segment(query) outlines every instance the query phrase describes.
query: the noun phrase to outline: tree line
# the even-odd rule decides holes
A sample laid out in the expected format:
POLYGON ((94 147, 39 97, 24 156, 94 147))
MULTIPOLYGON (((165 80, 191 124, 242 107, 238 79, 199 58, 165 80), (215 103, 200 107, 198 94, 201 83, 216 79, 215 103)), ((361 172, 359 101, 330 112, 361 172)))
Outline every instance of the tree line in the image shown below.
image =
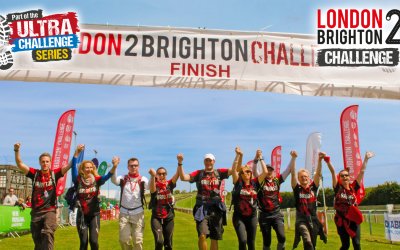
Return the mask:
MULTIPOLYGON (((382 184, 375 187, 368 187, 365 189, 366 195, 363 201, 358 205, 377 205, 396 204, 400 204, 400 185, 396 182, 386 182, 382 184)), ((295 207, 295 202, 293 192, 281 192, 282 201, 281 208, 291 208, 295 207)), ((332 188, 325 188, 325 192, 326 204, 329 207, 333 207, 334 201, 334 192, 332 188)), ((318 205, 322 207, 323 205, 323 194, 321 189, 318 194, 318 205)), ((189 193, 185 190, 174 190, 174 194, 184 194, 189 193)), ((231 204, 230 203, 231 192, 228 192, 226 199, 227 204, 231 204)), ((195 190, 191 192, 196 192, 195 190)))
MULTIPOLYGON (((400 185, 396 182, 386 182, 382 184, 375 187, 367 187, 365 190, 366 195, 363 201, 358 205, 377 205, 396 204, 400 204, 400 185)), ((295 206, 295 202, 294 197, 292 192, 281 192, 282 199, 281 208, 291 208, 295 206)), ((334 201, 334 192, 332 188, 325 188, 325 193, 326 205, 329 207, 333 207, 334 201)), ((323 206, 322 202, 323 198, 322 190, 320 190, 318 196, 319 206, 323 206)))

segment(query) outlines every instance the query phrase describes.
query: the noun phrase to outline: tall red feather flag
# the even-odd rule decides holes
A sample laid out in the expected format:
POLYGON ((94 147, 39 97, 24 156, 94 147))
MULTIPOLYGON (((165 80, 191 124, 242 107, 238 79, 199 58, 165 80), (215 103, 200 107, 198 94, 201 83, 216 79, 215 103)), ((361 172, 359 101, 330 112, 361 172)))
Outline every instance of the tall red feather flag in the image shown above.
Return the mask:
MULTIPOLYGON (((349 169, 350 180, 351 182, 355 181, 361 169, 362 165, 362 158, 360 152, 357 116, 358 118, 358 105, 353 105, 348 107, 342 112, 340 120, 341 133, 342 145, 343 158, 344 162, 344 168, 349 169)), ((362 180, 360 184, 360 188, 356 195, 357 203, 361 203, 365 195, 365 190, 364 185, 362 180)))
MULTIPOLYGON (((72 141, 72 137, 74 122, 75 110, 69 110, 64 112, 59 119, 57 128, 56 132, 54 145, 52 157, 52 164, 51 168, 53 171, 66 166, 69 161, 70 149, 72 141)), ((63 177, 58 180, 56 194, 59 197, 64 191, 67 178, 67 173, 63 177)))
POLYGON ((279 178, 280 174, 281 162, 282 158, 281 157, 281 146, 277 146, 272 150, 271 155, 271 166, 274 168, 275 172, 277 178, 279 178))

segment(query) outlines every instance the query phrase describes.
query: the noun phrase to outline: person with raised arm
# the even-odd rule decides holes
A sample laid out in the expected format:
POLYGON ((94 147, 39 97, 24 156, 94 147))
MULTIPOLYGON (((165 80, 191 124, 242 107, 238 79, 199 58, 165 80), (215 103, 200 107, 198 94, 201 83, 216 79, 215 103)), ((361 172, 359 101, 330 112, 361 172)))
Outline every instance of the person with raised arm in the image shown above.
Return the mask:
POLYGON ((181 181, 188 181, 191 183, 196 183, 197 189, 196 203, 193 209, 193 213, 196 223, 196 227, 198 235, 198 248, 201 250, 207 250, 207 237, 210 237, 211 241, 210 250, 218 250, 218 240, 222 240, 223 231, 223 225, 226 225, 226 207, 221 198, 220 190, 221 180, 226 179, 232 174, 232 169, 221 168, 219 169, 214 169, 215 159, 214 155, 209 153, 204 156, 204 169, 197 170, 189 174, 185 174, 183 168, 183 154, 180 160, 178 157, 178 170, 181 181))
POLYGON ((127 163, 128 173, 127 175, 117 177, 117 172, 111 178, 112 182, 121 188, 120 199, 119 234, 119 239, 122 250, 143 250, 144 216, 144 207, 146 203, 144 194, 146 189, 148 189, 148 180, 145 176, 141 176, 139 172, 139 160, 136 158, 130 158, 127 163))
MULTIPOLYGON (((269 164, 266 165, 267 172, 264 178, 259 181, 260 187, 258 190, 258 195, 259 221, 260 228, 263 236, 263 250, 271 249, 271 227, 275 230, 278 240, 277 249, 281 250, 285 249, 285 243, 286 241, 284 225, 284 217, 280 210, 280 186, 286 179, 290 173, 292 168, 295 163, 295 157, 291 154, 291 160, 285 170, 277 177, 275 174, 275 169, 269 164)), ((253 163, 261 162, 263 169, 265 164, 262 155, 258 154, 257 153, 253 163)))
MULTIPOLYGON (((170 180, 167 180, 167 171, 165 167, 160 167, 156 170, 151 168, 149 171, 150 176, 149 187, 151 195, 150 208, 152 209, 151 224, 151 228, 154 236, 155 244, 155 250, 163 250, 163 246, 165 250, 172 250, 173 242, 174 220, 175 215, 173 207, 174 205, 173 189, 176 187, 176 183, 179 176, 178 172, 175 173, 170 180)), ((178 154, 178 162, 180 156, 178 154)))
POLYGON ((101 177, 97 172, 96 166, 91 160, 85 160, 77 166, 78 157, 85 147, 83 144, 79 144, 76 149, 72 161, 72 181, 77 187, 77 195, 78 211, 76 224, 80 241, 80 250, 87 250, 89 242, 91 250, 97 250, 99 247, 98 239, 100 228, 100 201, 99 197, 100 191, 100 187, 114 174, 119 162, 119 157, 113 157, 112 162, 113 166, 107 174, 101 177))
POLYGON ((321 224, 318 219, 316 212, 317 192, 319 185, 321 176, 322 160, 321 156, 319 154, 318 165, 312 181, 309 172, 305 169, 300 169, 297 174, 297 179, 296 176, 296 167, 295 160, 297 157, 297 151, 292 151, 290 152, 293 162, 291 169, 291 183, 293 190, 295 200, 296 212, 295 234, 300 236, 303 241, 303 246, 305 250, 314 250, 316 245, 316 241, 319 230, 321 228, 321 224))
POLYGON ((57 202, 56 189, 57 181, 66 174, 71 167, 71 163, 56 170, 51 170, 51 155, 48 153, 42 153, 39 158, 40 169, 35 169, 26 165, 22 160, 20 154, 21 144, 17 142, 14 146, 15 158, 16 164, 20 171, 22 171, 24 175, 32 180, 32 204, 30 228, 35 247, 34 250, 49 249, 54 249, 54 235, 58 225, 57 224, 56 214, 57 202))
POLYGON ((360 225, 362 222, 362 215, 358 208, 358 202, 356 198, 356 194, 360 188, 361 183, 367 166, 368 160, 374 156, 374 153, 370 152, 366 152, 361 169, 355 181, 350 182, 349 169, 344 169, 339 172, 338 176, 336 176, 335 170, 330 160, 330 157, 323 153, 323 157, 332 175, 332 186, 335 192, 334 207, 336 212, 334 221, 336 225, 338 234, 339 234, 342 246, 341 246, 340 250, 347 250, 350 246, 350 237, 352 240, 353 248, 357 250, 361 249, 360 242, 360 225))
POLYGON ((232 221, 238 238, 240 250, 255 250, 255 241, 257 226, 257 191, 260 183, 263 181, 267 174, 267 168, 262 158, 262 151, 257 149, 256 155, 256 159, 261 161, 263 172, 258 177, 254 178, 250 167, 246 165, 242 165, 243 154, 240 148, 236 146, 235 151, 236 155, 232 167, 232 175, 234 187, 232 193, 232 203, 234 207, 234 211, 232 221))

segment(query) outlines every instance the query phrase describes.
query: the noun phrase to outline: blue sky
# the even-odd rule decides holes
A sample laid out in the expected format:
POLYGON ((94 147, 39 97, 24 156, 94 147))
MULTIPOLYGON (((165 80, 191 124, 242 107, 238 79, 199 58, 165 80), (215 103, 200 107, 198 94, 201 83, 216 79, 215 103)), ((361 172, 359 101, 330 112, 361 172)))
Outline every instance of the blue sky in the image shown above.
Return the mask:
MULTIPOLYGON (((146 88, 102 85, 50 83, 15 82, 1 81, 0 86, 0 115, 1 119, 0 142, 0 163, 14 163, 13 144, 19 140, 22 144, 22 157, 26 164, 38 167, 37 155, 45 151, 52 152, 57 119, 67 109, 77 109, 75 127, 78 143, 87 144, 86 158, 94 158, 94 148, 100 161, 110 161, 113 155, 119 155, 122 161, 118 173, 126 173, 126 160, 134 155, 141 160, 141 173, 146 175, 149 167, 167 166, 170 176, 176 169, 176 154, 181 152, 185 155, 184 166, 186 173, 203 167, 202 158, 205 153, 213 153, 216 157, 216 167, 229 167, 233 161, 235 145, 241 146, 247 160, 253 158, 256 149, 261 147, 267 160, 273 148, 278 145, 283 146, 283 168, 288 164, 290 150, 295 148, 299 152, 298 167, 304 166, 306 139, 310 133, 317 131, 322 132, 322 149, 330 154, 336 168, 342 168, 342 161, 339 121, 341 110, 354 103, 359 105, 359 124, 360 142, 362 153, 370 149, 377 154, 369 163, 365 181, 367 186, 380 184, 386 181, 400 181, 399 169, 400 133, 400 102, 391 100, 325 97, 311 97, 240 91, 224 91, 189 89, 146 88)), ((42 8, 45 13, 59 13, 65 11, 77 11, 80 23, 103 24, 190 27, 205 27, 209 29, 285 32, 292 33, 314 33, 314 14, 317 7, 345 5, 348 1, 152 1, 114 1, 112 5, 107 1, 70 1, 66 4, 52 1, 29 1, 21 0, 2 7, 1 15, 11 12, 42 8)), ((377 1, 352 1, 354 5, 373 6, 377 1)), ((189 183, 178 182, 178 189, 189 189, 189 183)), ((393 5, 398 1, 380 1, 381 8, 389 4, 393 5)), ((281 187, 286 191, 291 190, 288 182, 281 187)), ((329 178, 328 171, 324 167, 324 177, 329 178)))

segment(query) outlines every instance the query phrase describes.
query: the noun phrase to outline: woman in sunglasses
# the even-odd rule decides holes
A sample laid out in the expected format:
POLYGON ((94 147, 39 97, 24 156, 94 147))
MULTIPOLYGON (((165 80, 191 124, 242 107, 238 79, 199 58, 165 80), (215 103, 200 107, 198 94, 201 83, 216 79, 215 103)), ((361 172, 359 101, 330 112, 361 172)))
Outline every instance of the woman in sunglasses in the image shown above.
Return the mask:
POLYGON ((332 184, 335 194, 335 200, 334 207, 336 211, 335 218, 335 222, 337 229, 337 231, 340 237, 342 245, 340 249, 345 250, 349 249, 350 245, 350 239, 351 237, 354 250, 361 249, 360 242, 360 224, 362 221, 362 215, 357 206, 359 202, 356 198, 356 194, 360 188, 360 185, 364 176, 364 173, 369 159, 373 157, 374 153, 370 152, 366 152, 360 172, 353 182, 350 181, 349 169, 344 169, 339 172, 338 176, 336 176, 335 170, 330 161, 330 157, 323 153, 324 159, 332 175, 332 184))
POLYGON ((85 160, 77 166, 78 164, 78 158, 85 147, 82 143, 77 147, 72 160, 72 181, 77 187, 77 195, 78 211, 76 224, 80 241, 80 250, 87 250, 89 243, 92 250, 99 250, 99 244, 98 240, 100 228, 100 206, 99 202, 100 186, 104 185, 107 180, 114 174, 119 163, 119 157, 113 157, 112 162, 113 166, 107 174, 101 177, 97 172, 96 165, 91 160, 85 160))
POLYGON ((255 250, 255 239, 257 227, 257 188, 259 182, 260 184, 266 176, 267 172, 267 168, 263 160, 261 150, 257 150, 255 158, 261 162, 263 171, 260 176, 252 180, 252 172, 250 167, 246 165, 242 165, 243 154, 240 148, 235 147, 236 156, 232 166, 232 173, 234 188, 232 194, 232 203, 234 207, 234 211, 232 219, 235 230, 238 238, 240 250, 245 250, 247 245, 248 250, 255 250))
POLYGON ((154 236, 155 244, 155 249, 159 250, 163 249, 168 250, 172 249, 172 242, 174 226, 174 214, 173 205, 174 203, 173 190, 176 186, 176 183, 179 176, 177 171, 175 175, 169 180, 166 179, 167 175, 167 171, 165 167, 160 167, 155 171, 154 169, 150 169, 149 172, 151 176, 149 184, 151 195, 151 199, 149 207, 152 209, 151 224, 152 231, 154 236))

